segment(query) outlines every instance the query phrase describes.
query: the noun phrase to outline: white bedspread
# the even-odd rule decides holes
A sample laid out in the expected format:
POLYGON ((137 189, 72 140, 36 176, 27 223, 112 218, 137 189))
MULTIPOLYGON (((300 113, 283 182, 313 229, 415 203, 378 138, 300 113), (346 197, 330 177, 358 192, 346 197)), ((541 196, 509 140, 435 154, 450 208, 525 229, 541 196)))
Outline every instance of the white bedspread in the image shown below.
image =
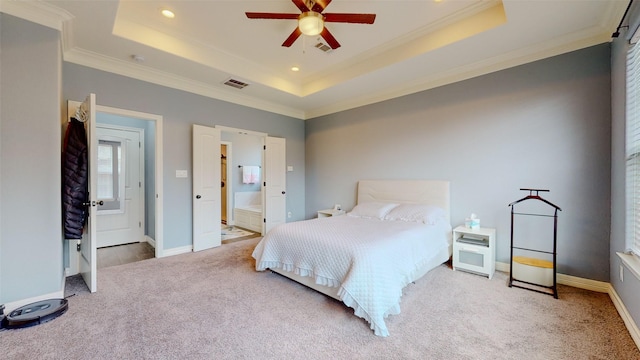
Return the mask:
POLYGON ((425 265, 446 247, 451 229, 450 224, 429 225, 400 221, 388 221, 341 216, 337 216, 283 224, 271 230, 258 244, 253 252, 258 272, 270 268, 278 268, 303 276, 313 277, 317 284, 339 288, 338 295, 347 306, 354 308, 354 313, 368 321, 377 336, 388 336, 388 331, 383 319, 388 315, 401 313, 399 305, 403 288, 421 274, 425 265))

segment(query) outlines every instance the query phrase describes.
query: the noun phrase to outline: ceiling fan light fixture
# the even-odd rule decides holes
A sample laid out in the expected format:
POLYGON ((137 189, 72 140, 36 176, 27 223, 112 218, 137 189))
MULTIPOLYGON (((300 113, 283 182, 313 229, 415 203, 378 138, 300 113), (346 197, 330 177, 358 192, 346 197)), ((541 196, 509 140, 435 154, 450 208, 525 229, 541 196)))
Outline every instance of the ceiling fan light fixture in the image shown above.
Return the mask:
POLYGON ((322 14, 313 11, 309 11, 301 14, 298 19, 298 26, 303 35, 314 36, 319 35, 323 31, 324 27, 324 18, 322 14))

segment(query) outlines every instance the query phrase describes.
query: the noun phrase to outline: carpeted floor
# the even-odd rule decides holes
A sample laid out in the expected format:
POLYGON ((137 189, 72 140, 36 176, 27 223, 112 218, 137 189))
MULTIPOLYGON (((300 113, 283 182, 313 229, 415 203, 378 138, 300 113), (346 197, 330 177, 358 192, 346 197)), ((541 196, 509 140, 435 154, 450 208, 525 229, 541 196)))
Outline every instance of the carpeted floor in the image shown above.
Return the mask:
POLYGON ((550 296, 507 287, 505 273, 497 273, 493 280, 462 272, 455 272, 445 265, 440 266, 406 288, 401 302, 402 314, 387 317, 390 338, 375 337, 367 324, 341 303, 271 272, 256 272, 251 253, 259 238, 229 244, 210 250, 110 267, 98 272, 98 293, 90 294, 79 288, 69 300, 69 311, 53 321, 30 328, 0 332, 3 359, 347 359, 640 359, 640 354, 607 295, 560 285, 558 301, 550 296))

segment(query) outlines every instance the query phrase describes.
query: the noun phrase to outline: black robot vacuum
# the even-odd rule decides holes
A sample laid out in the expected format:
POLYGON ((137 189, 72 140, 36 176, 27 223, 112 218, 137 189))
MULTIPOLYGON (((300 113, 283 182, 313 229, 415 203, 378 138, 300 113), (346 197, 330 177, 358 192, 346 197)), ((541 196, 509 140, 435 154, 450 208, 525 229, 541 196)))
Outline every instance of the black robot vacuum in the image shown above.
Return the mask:
POLYGON ((68 308, 68 299, 50 299, 32 303, 13 310, 6 317, 3 315, 4 305, 0 305, 0 328, 9 329, 25 328, 41 324, 53 320, 66 312, 68 308))

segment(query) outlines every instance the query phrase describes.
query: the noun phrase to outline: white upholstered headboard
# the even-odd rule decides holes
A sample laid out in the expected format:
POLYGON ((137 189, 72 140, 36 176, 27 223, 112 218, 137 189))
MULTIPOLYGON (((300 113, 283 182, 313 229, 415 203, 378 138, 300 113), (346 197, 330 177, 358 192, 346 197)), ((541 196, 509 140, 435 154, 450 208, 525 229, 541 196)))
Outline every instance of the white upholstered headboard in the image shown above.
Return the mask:
POLYGON ((357 204, 376 201, 381 202, 409 203, 418 204, 428 204, 440 207, 444 209, 450 219, 450 185, 449 181, 432 180, 362 180, 358 182, 357 204))

